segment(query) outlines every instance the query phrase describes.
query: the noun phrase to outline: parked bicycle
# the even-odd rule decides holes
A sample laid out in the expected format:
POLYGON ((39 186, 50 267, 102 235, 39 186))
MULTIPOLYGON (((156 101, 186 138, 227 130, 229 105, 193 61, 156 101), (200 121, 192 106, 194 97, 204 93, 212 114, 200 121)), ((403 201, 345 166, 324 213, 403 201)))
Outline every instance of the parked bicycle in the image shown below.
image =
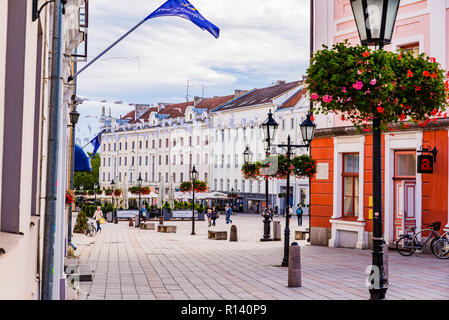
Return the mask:
POLYGON ((86 233, 87 236, 91 237, 95 236, 96 232, 97 232, 95 224, 91 221, 93 220, 89 220, 87 224, 86 233))
POLYGON ((438 258, 443 259, 448 259, 449 257, 449 241, 447 238, 448 234, 447 232, 443 235, 446 237, 443 237, 443 236, 434 243, 434 253, 438 258))
POLYGON ((441 255, 445 244, 441 243, 438 248, 438 253, 435 252, 435 245, 437 241, 441 239, 441 235, 437 232, 441 227, 441 222, 435 222, 428 225, 429 229, 424 229, 416 233, 416 227, 409 228, 413 235, 408 234, 402 235, 396 242, 396 249, 401 255, 405 256, 409 256, 413 254, 417 255, 417 254, 422 252, 430 240, 430 248, 433 254, 438 257, 437 253, 441 255), (429 232, 428 237, 423 234, 429 232))

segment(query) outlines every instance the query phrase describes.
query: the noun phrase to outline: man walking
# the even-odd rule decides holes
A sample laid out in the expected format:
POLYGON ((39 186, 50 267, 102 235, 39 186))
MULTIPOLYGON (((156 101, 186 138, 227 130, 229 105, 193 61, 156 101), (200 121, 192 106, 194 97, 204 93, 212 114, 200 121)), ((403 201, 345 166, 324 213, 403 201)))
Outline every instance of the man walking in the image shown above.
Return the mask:
POLYGON ((302 204, 299 204, 297 209, 296 212, 298 220, 298 226, 302 226, 302 217, 303 213, 302 204))
POLYGON ((232 211, 231 207, 228 203, 225 210, 226 214, 226 224, 232 223, 232 220, 230 218, 232 211))

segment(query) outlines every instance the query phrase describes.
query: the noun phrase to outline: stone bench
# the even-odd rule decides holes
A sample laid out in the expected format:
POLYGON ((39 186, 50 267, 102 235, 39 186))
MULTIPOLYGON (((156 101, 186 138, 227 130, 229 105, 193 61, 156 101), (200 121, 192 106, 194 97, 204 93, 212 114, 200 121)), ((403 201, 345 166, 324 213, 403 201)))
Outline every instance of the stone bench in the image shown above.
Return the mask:
POLYGON ((157 227, 157 231, 163 233, 176 233, 176 226, 164 225, 158 225, 157 227))
POLYGON ((155 223, 147 222, 143 222, 140 224, 140 228, 146 230, 155 230, 155 223))
POLYGON ((306 240, 307 238, 308 233, 309 235, 309 231, 308 229, 306 230, 296 230, 295 233, 295 240, 306 240))
POLYGON ((209 230, 208 233, 208 239, 221 240, 227 240, 227 231, 213 231, 209 230))

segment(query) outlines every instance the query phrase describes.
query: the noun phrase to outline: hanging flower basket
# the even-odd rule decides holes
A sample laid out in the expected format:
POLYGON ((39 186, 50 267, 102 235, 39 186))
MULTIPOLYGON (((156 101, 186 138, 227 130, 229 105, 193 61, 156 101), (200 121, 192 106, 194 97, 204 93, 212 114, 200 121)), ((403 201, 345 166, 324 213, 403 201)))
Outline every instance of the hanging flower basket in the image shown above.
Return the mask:
MULTIPOLYGON (((203 181, 197 180, 194 183, 194 188, 195 192, 201 193, 207 191, 207 183, 203 181)), ((181 183, 181 184, 179 188, 181 192, 188 192, 192 191, 192 183, 189 181, 188 181, 181 183)))
POLYGON ((445 77, 445 72, 435 58, 431 58, 422 54, 417 56, 411 52, 398 53, 382 50, 372 50, 365 46, 351 46, 346 42, 334 44, 331 50, 326 46, 321 50, 316 52, 311 65, 307 71, 306 83, 315 105, 314 111, 326 114, 330 112, 341 114, 341 119, 351 121, 359 130, 370 131, 373 119, 379 119, 381 129, 389 129, 390 123, 399 123, 399 128, 406 128, 414 123, 423 127, 431 121, 436 122, 438 118, 447 118, 445 111, 448 96, 449 84, 445 77))
POLYGON ((121 189, 115 189, 114 192, 114 196, 120 197, 122 192, 121 189))
POLYGON ((111 196, 113 194, 113 190, 108 188, 108 189, 105 190, 105 195, 107 196, 111 196))
POLYGON ((260 177, 260 170, 262 166, 260 162, 256 162, 254 163, 244 164, 241 169, 242 174, 244 178, 244 179, 253 180, 258 180, 260 177))
POLYGON ((293 158, 292 163, 294 167, 294 175, 298 177, 299 178, 310 178, 314 176, 312 175, 315 175, 317 171, 316 160, 315 160, 310 156, 305 154, 300 156, 293 158))
POLYGON ((66 194, 66 205, 69 205, 73 203, 74 201, 74 196, 72 192, 71 191, 67 191, 66 194))

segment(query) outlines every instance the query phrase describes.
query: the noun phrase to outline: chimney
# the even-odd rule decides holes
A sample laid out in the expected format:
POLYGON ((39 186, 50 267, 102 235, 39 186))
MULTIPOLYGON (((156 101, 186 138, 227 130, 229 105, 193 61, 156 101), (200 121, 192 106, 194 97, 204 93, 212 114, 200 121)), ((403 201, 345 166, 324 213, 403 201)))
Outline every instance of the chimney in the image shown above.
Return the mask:
POLYGON ((194 107, 197 107, 203 100, 203 98, 195 96, 194 99, 194 107))
POLYGON ((286 83, 286 81, 284 80, 278 80, 276 83, 276 85, 281 85, 286 83))
POLYGON ((247 90, 235 90, 234 98, 237 98, 247 93, 249 91, 247 90))

